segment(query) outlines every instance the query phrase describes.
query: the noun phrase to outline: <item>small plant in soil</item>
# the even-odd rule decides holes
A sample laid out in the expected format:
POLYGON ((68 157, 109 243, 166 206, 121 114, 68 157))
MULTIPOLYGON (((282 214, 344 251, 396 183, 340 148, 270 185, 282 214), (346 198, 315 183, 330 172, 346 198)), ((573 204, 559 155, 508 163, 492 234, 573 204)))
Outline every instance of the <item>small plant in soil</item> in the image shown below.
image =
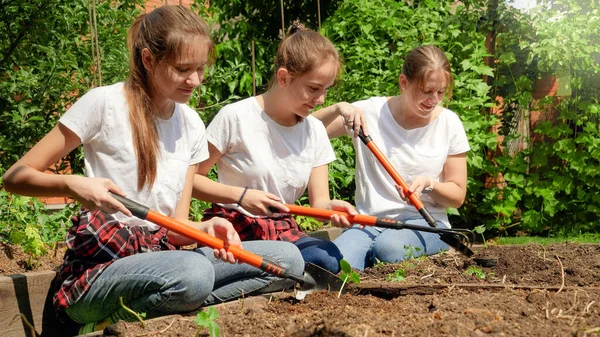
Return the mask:
POLYGON ((219 316, 219 312, 213 307, 209 307, 207 311, 203 311, 199 312, 194 319, 194 321, 199 327, 196 333, 196 337, 199 335, 203 328, 207 328, 211 337, 220 337, 220 328, 216 320, 219 316))
POLYGON ((404 268, 398 268, 400 269, 396 269, 393 273, 387 275, 386 277, 386 281, 395 282, 400 282, 404 280, 406 278, 407 274, 406 270, 402 269, 404 268))
POLYGON ((340 266, 342 270, 339 277, 343 282, 342 286, 338 294, 338 298, 339 298, 345 285, 348 281, 350 281, 357 284, 360 284, 360 277, 358 273, 354 271, 352 271, 352 269, 350 265, 346 260, 342 259, 341 261, 340 259, 340 266))
POLYGON ((145 328, 145 323, 144 318, 146 317, 146 313, 138 313, 133 310, 125 305, 122 297, 119 297, 119 301, 122 308, 134 316, 141 324, 142 328, 145 328))
POLYGON ((471 266, 463 273, 468 276, 474 276, 478 278, 483 280, 486 278, 486 274, 485 273, 481 268, 475 266, 471 266))
POLYGON ((412 259, 418 256, 420 254, 418 254, 421 250, 421 248, 415 247, 411 245, 405 245, 404 248, 406 252, 405 255, 406 259, 412 259))

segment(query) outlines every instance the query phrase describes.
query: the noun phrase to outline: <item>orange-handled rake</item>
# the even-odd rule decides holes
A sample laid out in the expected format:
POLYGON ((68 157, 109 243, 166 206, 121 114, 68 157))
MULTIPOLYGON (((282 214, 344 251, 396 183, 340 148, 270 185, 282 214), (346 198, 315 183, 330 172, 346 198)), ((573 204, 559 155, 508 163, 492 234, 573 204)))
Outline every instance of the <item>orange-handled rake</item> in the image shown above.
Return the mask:
POLYGON ((258 255, 243 249, 237 246, 226 245, 223 241, 200 230, 169 217, 165 216, 123 196, 111 193, 112 196, 130 210, 133 215, 143 220, 146 220, 186 237, 196 241, 208 247, 215 249, 224 249, 228 252, 231 252, 236 259, 276 276, 293 280, 297 282, 301 285, 301 290, 307 293, 313 290, 317 290, 324 289, 338 292, 342 285, 341 280, 330 272, 318 266, 311 264, 307 264, 303 276, 294 275, 281 266, 258 255))
MULTIPOLYGON (((347 212, 343 211, 328 210, 289 204, 284 205, 290 209, 289 213, 297 215, 315 217, 313 218, 329 219, 331 216, 336 214, 347 218, 350 223, 394 229, 408 229, 433 233, 464 236, 464 239, 468 240, 465 234, 460 232, 456 234, 456 229, 451 229, 435 227, 424 227, 424 226, 408 224, 401 221, 389 218, 358 214, 356 215, 352 215, 347 212)), ((277 208, 270 208, 271 211, 276 212, 280 212, 277 208)))
MULTIPOLYGON (((401 187, 411 203, 431 227, 438 228, 436 221, 416 194, 409 192, 409 187, 408 185, 373 141, 370 136, 365 136, 361 128, 358 135, 361 140, 374 155, 395 182, 395 183, 401 187)), ((469 257, 473 255, 473 252, 460 240, 466 238, 467 245, 473 241, 464 233, 469 234, 472 238, 473 234, 470 230, 464 229, 453 229, 448 229, 440 233, 441 240, 465 255, 469 257)))

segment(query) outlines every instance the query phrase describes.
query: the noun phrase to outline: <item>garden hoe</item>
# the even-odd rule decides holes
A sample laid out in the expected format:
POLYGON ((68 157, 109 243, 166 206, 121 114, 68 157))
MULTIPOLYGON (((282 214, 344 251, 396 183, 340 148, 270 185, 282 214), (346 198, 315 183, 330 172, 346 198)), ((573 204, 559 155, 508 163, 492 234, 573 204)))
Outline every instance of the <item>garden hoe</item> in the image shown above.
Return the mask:
POLYGON ((111 192, 110 195, 123 204, 135 216, 143 220, 146 220, 214 249, 220 249, 224 248, 227 252, 231 252, 237 260, 246 263, 278 277, 291 279, 297 282, 299 286, 296 292, 296 298, 301 301, 307 293, 319 290, 325 290, 335 292, 339 292, 343 284, 342 280, 327 270, 310 263, 306 263, 304 273, 302 276, 292 274, 283 267, 260 256, 236 246, 225 245, 223 241, 200 230, 169 217, 163 215, 125 197, 111 192))
MULTIPOLYGON (((363 143, 368 147, 384 168, 393 179, 397 185, 401 186, 406 196, 407 195, 410 202, 418 211, 421 215, 432 228, 439 230, 441 240, 465 255, 470 258, 473 254, 472 250, 462 241, 466 238, 465 242, 470 245, 473 234, 470 230, 464 229, 444 229, 438 228, 436 221, 431 214, 425 207, 423 203, 416 194, 409 192, 409 186, 395 169, 387 158, 383 154, 372 140, 370 136, 365 136, 361 128, 358 135, 363 143), (471 238, 467 237, 465 233, 469 234, 471 238)), ((424 229, 416 229, 418 230, 425 231, 424 229)))

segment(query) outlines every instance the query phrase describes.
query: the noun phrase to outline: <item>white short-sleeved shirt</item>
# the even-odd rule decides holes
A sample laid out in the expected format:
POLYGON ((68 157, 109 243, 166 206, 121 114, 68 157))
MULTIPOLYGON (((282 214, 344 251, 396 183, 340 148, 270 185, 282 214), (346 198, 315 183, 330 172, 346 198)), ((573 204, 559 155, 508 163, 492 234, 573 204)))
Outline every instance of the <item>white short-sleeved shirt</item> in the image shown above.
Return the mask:
MULTIPOLYGON (((313 116, 308 116, 302 121, 291 127, 282 126, 274 121, 263 111, 255 97, 250 97, 222 108, 207 128, 207 140, 217 148, 222 155, 217 163, 218 179, 220 183, 266 191, 281 197, 282 202, 292 204, 303 194, 307 187, 309 178, 313 168, 330 163, 336 158, 323 124, 313 116)), ((238 209, 248 215, 252 215, 234 203, 221 206, 238 209)))
MULTIPOLYGON (((438 117, 431 123, 423 127, 409 130, 403 128, 394 119, 388 105, 386 97, 373 97, 369 99, 352 103, 363 110, 366 118, 370 136, 379 149, 389 160, 404 180, 409 184, 415 176, 429 176, 443 183, 442 169, 448 156, 464 153, 470 149, 464 128, 458 116, 453 112, 444 108, 438 117)), ((394 181, 367 147, 357 137, 353 139, 356 155, 356 186, 355 203, 359 213, 401 219, 420 216, 414 206, 406 203, 399 197, 394 181)), ((445 209, 424 193, 420 198, 436 220, 449 224, 445 209)))
MULTIPOLYGON (((108 178, 123 190, 127 197, 163 214, 169 216, 173 215, 182 192, 188 167, 209 158, 204 124, 196 112, 186 105, 176 103, 173 115, 167 120, 156 118, 160 151, 157 160, 157 176, 151 191, 145 186, 141 191, 137 191, 137 159, 132 141, 132 133, 127 102, 124 93, 124 83, 118 83, 113 85, 95 88, 91 90, 82 97, 60 118, 59 122, 75 133, 83 143, 84 151, 85 175, 89 177, 108 178)), ((159 229, 155 224, 132 217, 127 217, 121 213, 115 213, 118 220, 132 226, 148 226, 151 231, 159 229)))

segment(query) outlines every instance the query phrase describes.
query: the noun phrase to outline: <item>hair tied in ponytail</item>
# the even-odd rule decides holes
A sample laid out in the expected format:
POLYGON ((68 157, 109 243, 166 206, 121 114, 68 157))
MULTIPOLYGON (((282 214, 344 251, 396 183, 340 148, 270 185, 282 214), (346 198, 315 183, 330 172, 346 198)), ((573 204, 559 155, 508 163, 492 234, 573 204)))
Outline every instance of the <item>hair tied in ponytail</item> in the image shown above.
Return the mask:
POLYGON ((293 34, 299 31, 306 31, 310 30, 308 29, 298 20, 294 20, 288 30, 287 35, 288 36, 293 34))

